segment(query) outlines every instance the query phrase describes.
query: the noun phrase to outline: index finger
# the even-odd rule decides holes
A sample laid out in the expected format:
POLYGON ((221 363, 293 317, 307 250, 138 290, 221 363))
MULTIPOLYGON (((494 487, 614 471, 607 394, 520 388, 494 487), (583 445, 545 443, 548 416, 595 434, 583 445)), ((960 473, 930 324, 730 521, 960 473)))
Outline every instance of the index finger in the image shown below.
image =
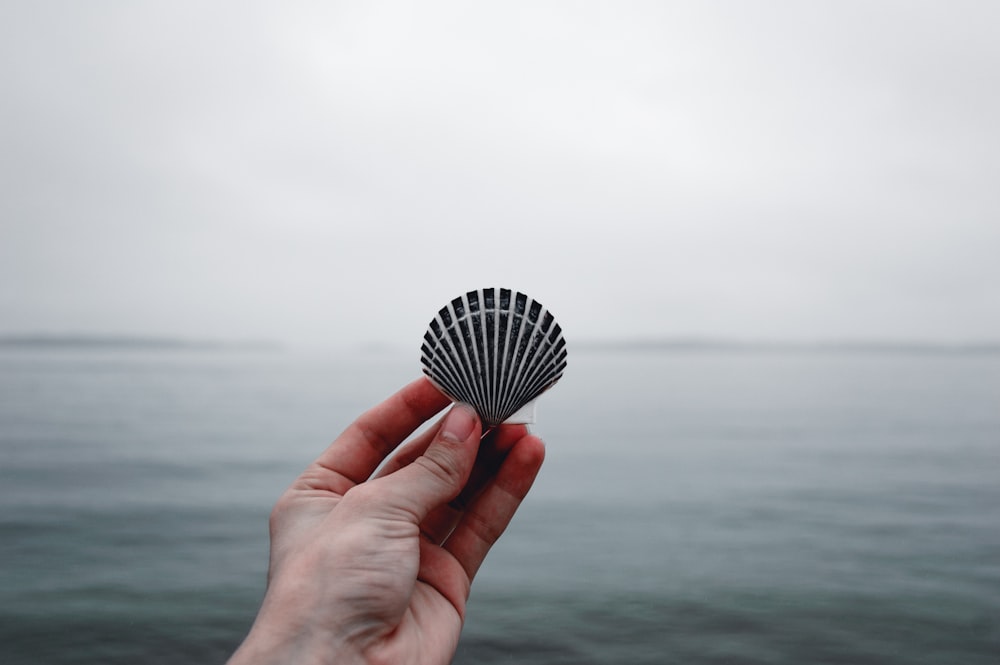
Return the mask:
POLYGON ((449 404, 451 400, 435 388, 424 376, 404 387, 393 395, 364 413, 347 428, 316 460, 317 465, 341 475, 354 484, 358 484, 367 480, 386 456, 423 423, 449 404))

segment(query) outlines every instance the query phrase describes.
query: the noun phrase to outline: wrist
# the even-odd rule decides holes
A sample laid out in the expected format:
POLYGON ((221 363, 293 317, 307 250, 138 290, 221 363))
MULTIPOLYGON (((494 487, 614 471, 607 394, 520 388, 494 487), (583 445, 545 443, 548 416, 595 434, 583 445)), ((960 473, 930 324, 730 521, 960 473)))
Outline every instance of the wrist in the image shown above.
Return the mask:
POLYGON ((230 659, 226 665, 286 665, 291 662, 300 665, 351 665, 364 662, 360 654, 344 645, 325 636, 307 632, 296 634, 261 624, 258 620, 244 641, 230 659))
POLYGON ((298 665, 351 665, 364 662, 361 653, 345 639, 308 621, 297 618, 302 615, 292 606, 281 604, 266 596, 259 613, 248 635, 226 665, 285 665, 292 662, 298 665))
POLYGON ((292 639, 273 639, 273 636, 259 635, 251 632, 230 659, 227 665, 284 665, 290 663, 301 665, 350 665, 363 662, 357 654, 351 653, 334 645, 298 636, 292 639))

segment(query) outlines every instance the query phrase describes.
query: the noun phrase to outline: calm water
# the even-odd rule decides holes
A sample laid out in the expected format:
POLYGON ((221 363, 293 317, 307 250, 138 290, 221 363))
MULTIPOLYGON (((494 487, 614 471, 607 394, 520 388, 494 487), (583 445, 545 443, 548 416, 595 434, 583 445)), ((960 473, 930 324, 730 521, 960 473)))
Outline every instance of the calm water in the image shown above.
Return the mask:
MULTIPOLYGON (((457 663, 766 663, 995 664, 1000 661, 1000 356, 764 353, 610 354, 574 352, 564 381, 541 401, 537 431, 546 439, 549 457, 532 493, 477 579, 457 663)), ((0 351, 0 663, 221 663, 248 629, 260 598, 266 565, 268 512, 277 495, 354 415, 418 374, 417 355, 339 358, 277 353, 7 351, 0 351)))

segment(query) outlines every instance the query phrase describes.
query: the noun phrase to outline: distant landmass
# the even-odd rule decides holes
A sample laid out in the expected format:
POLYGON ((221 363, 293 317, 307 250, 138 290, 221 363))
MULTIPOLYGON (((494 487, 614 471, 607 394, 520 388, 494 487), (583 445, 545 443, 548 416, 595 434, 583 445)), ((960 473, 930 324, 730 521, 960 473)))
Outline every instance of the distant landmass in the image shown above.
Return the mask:
MULTIPOLYGON (((1000 355, 1000 341, 948 342, 873 340, 833 340, 807 341, 751 340, 686 337, 571 340, 571 352, 630 353, 754 353, 795 354, 842 353, 846 354, 979 355, 1000 355)), ((0 334, 0 349, 51 350, 192 351, 220 352, 239 351, 272 352, 285 348, 279 342, 264 340, 203 340, 162 336, 75 334, 44 334, 0 334)), ((397 350, 394 345, 369 343, 357 349, 369 354, 397 350)))
POLYGON ((616 352, 652 352, 675 353, 701 352, 768 353, 854 353, 901 354, 1000 354, 1000 342, 947 343, 943 342, 863 340, 789 341, 750 340, 702 338, 652 338, 643 339, 590 340, 573 343, 573 350, 616 352))
POLYGON ((281 346, 275 342, 265 341, 235 341, 201 340, 167 337, 115 335, 67 334, 18 334, 14 335, 0 335, 0 348, 45 349, 142 350, 194 350, 217 351, 243 350, 266 351, 278 350, 281 346))

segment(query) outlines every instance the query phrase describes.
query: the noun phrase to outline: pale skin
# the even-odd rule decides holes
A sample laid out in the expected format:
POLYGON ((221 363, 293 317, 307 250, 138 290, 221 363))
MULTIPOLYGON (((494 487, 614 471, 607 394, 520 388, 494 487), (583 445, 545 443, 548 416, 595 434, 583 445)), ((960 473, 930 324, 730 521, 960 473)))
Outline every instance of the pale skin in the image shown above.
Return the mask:
POLYGON ((402 442, 450 401, 422 377, 357 418, 279 498, 270 518, 271 546, 267 591, 252 629, 230 661, 230 665, 290 663, 450 664, 456 650, 472 582, 492 545, 501 536, 532 484, 545 456, 542 441, 523 426, 500 426, 481 440, 481 424, 470 406, 454 405, 443 418, 400 448, 402 442))

